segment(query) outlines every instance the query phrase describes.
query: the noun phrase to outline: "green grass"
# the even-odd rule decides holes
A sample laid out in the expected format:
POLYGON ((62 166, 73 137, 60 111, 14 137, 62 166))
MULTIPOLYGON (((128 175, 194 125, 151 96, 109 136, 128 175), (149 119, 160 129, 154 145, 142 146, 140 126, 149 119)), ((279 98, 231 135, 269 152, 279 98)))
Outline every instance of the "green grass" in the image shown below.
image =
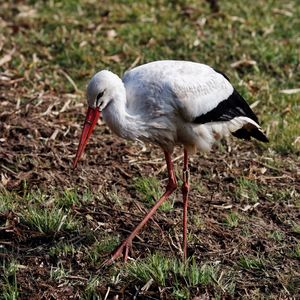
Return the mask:
POLYGON ((110 201, 116 205, 121 208, 123 207, 124 199, 122 199, 122 197, 118 192, 115 187, 112 187, 112 190, 107 193, 107 197, 111 200, 110 201))
POLYGON ((57 244, 49 249, 49 255, 53 257, 65 257, 69 256, 74 257, 76 253, 76 249, 73 244, 72 244, 68 242, 61 242, 57 244))
POLYGON ((299 234, 300 234, 300 224, 299 224, 295 222, 294 222, 292 226, 292 232, 299 234))
POLYGON ((77 229, 80 222, 74 218, 60 208, 55 207, 51 208, 30 207, 22 216, 22 221, 31 228, 39 231, 45 234, 50 234, 57 233, 62 230, 69 230, 73 231, 77 229))
POLYGON ((67 189, 61 193, 56 196, 55 202, 59 207, 68 208, 75 206, 79 207, 83 204, 89 203, 93 200, 93 196, 90 190, 86 190, 82 193, 84 194, 80 194, 74 189, 67 189))
MULTIPOLYGON (((142 197, 143 201, 148 204, 149 207, 154 205, 160 198, 163 194, 164 193, 161 187, 161 183, 160 182, 157 178, 153 177, 139 177, 141 178, 136 178, 134 181, 134 186, 135 188, 139 193, 142 197)), ((159 208, 159 210, 166 212, 168 212, 172 210, 174 204, 171 200, 167 199, 159 208)))
POLYGON ((19 292, 17 280, 17 272, 20 267, 20 266, 16 260, 11 260, 10 262, 6 261, 3 262, 2 271, 3 280, 1 285, 2 291, 2 295, 3 299, 8 300, 17 300, 19 297, 19 292))
POLYGON ((295 257, 299 259, 300 259, 300 243, 299 243, 295 246, 294 255, 295 257))
POLYGON ((100 300, 102 299, 101 295, 102 294, 97 291, 97 288, 100 286, 101 280, 100 276, 96 275, 98 276, 90 277, 85 288, 85 290, 83 294, 83 298, 81 299, 92 300, 100 300))
POLYGON ((16 195, 18 194, 4 189, 0 192, 0 212, 6 213, 10 211, 20 216, 20 221, 33 229, 45 234, 52 233, 56 233, 62 230, 75 230, 78 228, 80 221, 69 214, 65 209, 65 208, 69 207, 79 201, 78 194, 66 190, 61 197, 53 196, 49 197, 39 190, 33 191, 29 193, 25 192, 23 196, 16 195))
POLYGON ((265 263, 264 259, 261 257, 243 256, 240 259, 239 264, 242 268, 246 269, 255 270, 264 270, 266 266, 265 263))
POLYGON ((77 229, 80 224, 80 220, 71 215, 67 210, 74 206, 80 207, 84 203, 89 203, 93 198, 91 193, 88 189, 80 196, 75 190, 67 189, 63 192, 48 196, 40 190, 36 190, 29 192, 25 191, 23 196, 18 195, 17 193, 2 189, 0 192, 0 212, 6 213, 10 210, 20 216, 21 222, 33 229, 45 234, 51 233, 55 233, 66 230, 73 231, 77 229))
POLYGON ((189 221, 193 223, 191 224, 193 224, 199 229, 203 229, 205 228, 205 224, 203 218, 202 220, 201 216, 194 214, 196 215, 192 215, 191 217, 191 221, 189 221))
POLYGON ((238 227, 241 220, 243 219, 241 215, 240 215, 236 212, 233 211, 233 212, 228 213, 226 217, 225 218, 224 222, 227 226, 232 227, 238 227))
POLYGON ((235 190, 236 196, 239 201, 244 200, 250 203, 256 203, 258 200, 258 193, 259 189, 257 184, 256 181, 252 180, 250 180, 244 177, 241 177, 236 180, 236 185, 235 190))
POLYGON ((19 197, 18 197, 16 193, 12 192, 9 192, 5 189, 1 189, 0 187, 0 212, 5 212, 9 210, 13 210, 18 206, 17 202, 19 197))
POLYGON ((117 247, 120 242, 120 241, 119 237, 116 237, 111 235, 105 234, 99 240, 95 241, 92 245, 87 248, 86 247, 86 252, 87 256, 93 264, 96 264, 102 262, 103 258, 103 256, 109 254, 117 247))
POLYGON ((280 242, 284 241, 285 237, 285 233, 278 231, 274 231, 270 233, 269 236, 271 238, 275 240, 276 241, 280 242))
POLYGON ((270 201, 277 202, 286 202, 297 205, 297 201, 299 201, 299 195, 295 188, 296 187, 286 187, 288 188, 283 189, 285 188, 275 189, 275 188, 266 195, 270 201))
POLYGON ((70 272, 71 271, 66 270, 66 269, 62 263, 57 263, 59 264, 55 267, 51 267, 50 272, 50 279, 57 281, 59 283, 66 282, 67 280, 66 278, 70 272))
POLYGON ((127 268, 128 275, 134 277, 145 284, 151 280, 156 284, 162 287, 171 287, 172 295, 177 299, 187 299, 190 295, 189 289, 198 286, 203 286, 218 285, 219 267, 207 264, 199 265, 196 262, 194 258, 188 259, 185 263, 180 260, 163 256, 157 253, 152 255, 141 261, 131 262, 127 268))

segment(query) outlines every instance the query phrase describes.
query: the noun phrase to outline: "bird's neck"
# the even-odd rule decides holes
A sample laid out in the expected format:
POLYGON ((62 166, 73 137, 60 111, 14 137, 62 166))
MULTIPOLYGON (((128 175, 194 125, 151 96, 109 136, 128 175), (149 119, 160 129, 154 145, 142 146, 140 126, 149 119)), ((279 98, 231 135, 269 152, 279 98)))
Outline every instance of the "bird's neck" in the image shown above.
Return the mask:
POLYGON ((142 133, 143 135, 143 129, 145 125, 138 115, 133 115, 127 108, 126 90, 122 82, 123 87, 118 89, 109 105, 105 109, 102 113, 104 121, 109 127, 112 131, 121 137, 128 139, 132 139, 133 140, 139 138, 142 133))

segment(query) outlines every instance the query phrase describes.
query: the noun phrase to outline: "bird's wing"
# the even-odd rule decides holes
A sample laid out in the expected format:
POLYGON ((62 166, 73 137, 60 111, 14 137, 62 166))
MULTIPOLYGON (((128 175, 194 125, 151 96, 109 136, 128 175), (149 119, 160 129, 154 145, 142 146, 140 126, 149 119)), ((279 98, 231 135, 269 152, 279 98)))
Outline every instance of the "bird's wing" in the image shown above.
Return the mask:
POLYGON ((257 123, 257 118, 246 102, 231 85, 227 76, 206 65, 197 63, 182 61, 157 61, 137 67, 126 73, 123 79, 127 92, 128 106, 131 111, 142 111, 149 114, 161 112, 168 113, 172 110, 178 111, 179 116, 188 122, 201 124, 210 122, 223 121, 227 121, 239 116, 248 117, 257 123))
POLYGON ((126 88, 126 94, 127 102, 126 106, 129 113, 133 115, 141 114, 145 120, 148 119, 153 119, 169 113, 174 109, 172 101, 172 93, 166 82, 166 77, 162 76, 160 69, 153 69, 151 65, 155 63, 152 63, 143 65, 126 72, 123 78, 122 78, 126 88))
POLYGON ((218 132, 226 132, 225 127, 236 137, 248 140, 252 137, 264 142, 268 142, 268 139, 263 132, 261 132, 257 117, 242 96, 231 85, 227 76, 212 69, 200 81, 198 77, 192 80, 192 85, 183 84, 182 81, 176 83, 173 89, 180 105, 182 114, 193 124, 206 124, 212 127, 213 131, 218 132))
POLYGON ((199 72, 197 68, 192 72, 186 76, 181 77, 178 73, 178 77, 171 81, 171 86, 181 112, 184 118, 193 123, 204 124, 204 123, 220 121, 228 121, 236 117, 247 117, 258 123, 257 117, 243 98, 234 88, 231 84, 227 76, 207 66, 201 68, 201 72, 199 72))

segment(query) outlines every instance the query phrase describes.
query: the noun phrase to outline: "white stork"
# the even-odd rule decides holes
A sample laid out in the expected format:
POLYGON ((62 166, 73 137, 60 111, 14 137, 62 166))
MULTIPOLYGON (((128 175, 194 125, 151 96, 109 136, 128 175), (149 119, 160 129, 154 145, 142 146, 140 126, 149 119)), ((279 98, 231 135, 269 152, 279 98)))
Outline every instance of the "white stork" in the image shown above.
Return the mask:
POLYGON ((268 142, 267 138, 261 130, 256 116, 243 98, 232 86, 227 76, 204 64, 185 61, 164 60, 148 63, 127 71, 122 79, 108 70, 102 70, 93 76, 87 87, 87 101, 89 106, 80 141, 74 163, 75 168, 101 113, 105 122, 114 133, 123 138, 133 140, 140 140, 158 145, 164 151, 167 167, 169 180, 165 192, 153 207, 127 238, 121 243, 107 263, 111 263, 120 256, 124 256, 125 262, 128 258, 128 253, 134 238, 159 207, 177 188, 177 183, 171 155, 176 145, 183 145, 184 151, 182 192, 183 196, 183 242, 184 260, 187 255, 187 215, 189 184, 188 155, 198 150, 203 151, 209 151, 215 141, 230 134, 238 138, 248 140, 252 137, 263 142, 268 142))

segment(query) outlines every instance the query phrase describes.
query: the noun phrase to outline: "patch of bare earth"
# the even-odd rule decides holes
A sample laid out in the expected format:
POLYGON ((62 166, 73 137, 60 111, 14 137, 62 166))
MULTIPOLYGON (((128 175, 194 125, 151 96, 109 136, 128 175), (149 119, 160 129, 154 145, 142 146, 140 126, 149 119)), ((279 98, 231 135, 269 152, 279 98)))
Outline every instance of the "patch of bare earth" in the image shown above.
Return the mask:
MULTIPOLYGON (((72 94, 58 95, 51 91, 42 93, 32 92, 22 85, 22 78, 13 75, 2 74, 0 88, 0 176, 2 188, 17 193, 22 206, 26 206, 25 195, 35 190, 41 190, 45 195, 45 210, 48 197, 70 188, 76 188, 81 194, 88 188, 95 195, 94 200, 79 207, 70 208, 74 216, 82 221, 83 227, 79 232, 60 232, 56 234, 43 234, 30 228, 23 223, 17 211, 7 211, 0 214, 0 242, 5 251, 0 252, 3 259, 15 257, 22 267, 16 272, 21 299, 79 299, 91 275, 97 275, 101 261, 92 265, 81 246, 90 246, 105 233, 123 239, 141 219, 148 208, 133 188, 133 178, 143 176, 157 176, 164 186, 166 175, 163 157, 160 149, 122 140, 112 135, 104 124, 99 124, 77 169, 71 169, 84 118, 85 106, 72 94), (49 256, 49 249, 61 240, 70 241, 78 250, 75 254, 62 257, 49 256), (69 273, 61 283, 49 275, 59 261, 69 273), (110 192, 114 189, 122 201, 122 207, 113 201, 110 192)), ((261 151, 256 143, 228 141, 223 143, 222 149, 216 148, 211 154, 194 156, 191 161, 192 190, 190 196, 189 213, 190 219, 189 226, 190 238, 188 253, 196 257, 199 262, 213 262, 221 265, 225 276, 230 273, 235 283, 234 295, 223 292, 223 297, 251 297, 257 294, 286 296, 299 290, 299 259, 293 255, 293 250, 299 241, 299 234, 293 230, 293 225, 299 221, 299 209, 292 200, 300 193, 299 168, 299 159, 293 156, 277 157, 283 163, 283 167, 277 167, 269 163, 275 156, 267 150, 261 151), (257 183, 256 199, 251 199, 251 194, 244 196, 237 192, 237 179, 242 176, 257 183), (243 267, 240 262, 243 257, 261 257, 265 265, 259 270, 243 267), (231 226, 225 221, 229 213, 238 214, 238 226, 231 226), (279 241, 270 237, 271 232, 283 233, 284 239, 279 241), (286 196, 275 196, 284 191, 286 196)), ((167 255, 180 256, 182 239, 182 206, 180 190, 175 195, 174 209, 170 212, 158 212, 134 241, 133 246, 135 259, 140 259, 160 249, 167 255)), ((121 283, 111 286, 110 295, 117 295, 121 298, 131 298, 136 292, 134 287, 140 284, 133 281, 127 284, 121 283)), ((158 290, 158 286, 152 286, 141 299, 168 299, 167 293, 158 290)), ((212 291, 199 289, 192 292, 196 296, 214 296, 212 291)), ((97 290, 104 296, 109 286, 104 280, 97 290)), ((180 177, 182 161, 178 159, 176 168, 180 177)), ((174 158, 182 153, 177 149, 174 158)), ((103 270, 102 277, 107 276, 103 270)))

